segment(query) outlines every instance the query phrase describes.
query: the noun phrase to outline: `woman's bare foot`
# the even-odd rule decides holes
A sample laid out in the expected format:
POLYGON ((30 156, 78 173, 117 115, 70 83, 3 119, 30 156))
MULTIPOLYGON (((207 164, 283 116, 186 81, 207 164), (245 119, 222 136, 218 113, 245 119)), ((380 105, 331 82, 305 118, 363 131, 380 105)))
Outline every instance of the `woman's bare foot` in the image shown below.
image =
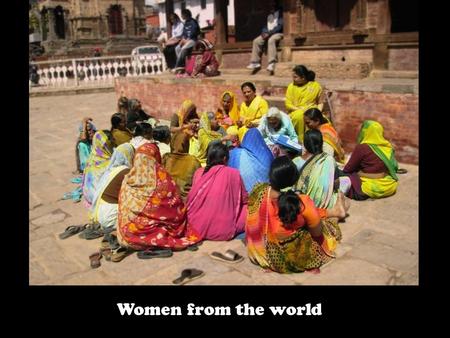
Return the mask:
POLYGON ((345 207, 344 202, 345 197, 342 192, 339 192, 337 200, 335 205, 332 209, 328 210, 328 217, 336 217, 340 220, 341 220, 345 219, 346 215, 346 211, 345 207))
POLYGON ((346 212, 348 211, 351 205, 351 203, 350 199, 346 197, 343 195, 344 204, 344 208, 346 212))

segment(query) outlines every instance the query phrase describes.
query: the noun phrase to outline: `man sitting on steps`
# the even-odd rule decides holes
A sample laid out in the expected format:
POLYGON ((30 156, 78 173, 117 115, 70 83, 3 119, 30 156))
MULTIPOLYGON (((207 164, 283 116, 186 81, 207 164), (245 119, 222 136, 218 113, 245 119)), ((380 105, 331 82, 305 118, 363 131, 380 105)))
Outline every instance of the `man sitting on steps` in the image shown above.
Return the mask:
POLYGON ((268 64, 267 71, 272 72, 274 71, 277 60, 277 44, 283 37, 282 33, 283 27, 283 12, 276 2, 278 1, 273 1, 270 12, 267 19, 267 26, 263 28, 261 35, 254 39, 252 52, 251 63, 247 67, 248 69, 257 70, 261 67, 261 57, 263 52, 263 48, 266 42, 268 47, 268 64))

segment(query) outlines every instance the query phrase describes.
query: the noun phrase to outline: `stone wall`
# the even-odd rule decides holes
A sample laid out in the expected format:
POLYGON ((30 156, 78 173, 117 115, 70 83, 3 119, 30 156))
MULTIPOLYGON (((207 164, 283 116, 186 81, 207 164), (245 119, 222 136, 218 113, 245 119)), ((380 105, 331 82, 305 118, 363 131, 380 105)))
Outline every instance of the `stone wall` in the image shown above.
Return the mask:
MULTIPOLYGON (((390 93, 382 90, 377 92, 339 89, 334 88, 328 85, 328 89, 334 92, 333 98, 334 122, 337 130, 342 139, 345 149, 349 152, 353 150, 358 132, 362 122, 366 119, 373 119, 379 121, 385 127, 385 136, 395 145, 397 158, 400 162, 418 164, 418 95, 407 93, 390 93)), ((226 90, 230 90, 236 93, 239 104, 243 99, 240 89, 241 80, 209 79, 177 79, 159 77, 155 78, 117 78, 115 84, 117 97, 122 93, 129 98, 138 98, 142 102, 144 110, 162 119, 168 119, 177 112, 183 100, 192 99, 197 105, 199 112, 214 111, 218 108, 220 94, 226 90)), ((272 86, 270 81, 255 81, 258 93, 267 92, 276 97, 283 96, 287 86, 272 86)))
POLYGON ((393 47, 389 48, 388 69, 397 71, 410 70, 417 71, 419 68, 419 52, 418 48, 411 48, 393 47))

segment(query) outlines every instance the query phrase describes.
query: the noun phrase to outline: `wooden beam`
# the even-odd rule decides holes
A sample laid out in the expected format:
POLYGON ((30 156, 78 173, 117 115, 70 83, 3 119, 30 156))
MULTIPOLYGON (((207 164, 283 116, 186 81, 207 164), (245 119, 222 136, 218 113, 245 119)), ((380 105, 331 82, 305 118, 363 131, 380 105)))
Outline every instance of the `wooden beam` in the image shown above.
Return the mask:
POLYGON ((172 26, 169 20, 169 15, 172 13, 174 13, 174 7, 173 0, 166 0, 165 3, 166 22, 166 26, 167 36, 169 38, 171 38, 172 28, 172 26))
POLYGON ((228 40, 228 29, 227 6, 227 2, 229 1, 223 0, 214 0, 215 16, 215 27, 214 27, 216 39, 215 44, 217 45, 221 45, 225 44, 228 40))

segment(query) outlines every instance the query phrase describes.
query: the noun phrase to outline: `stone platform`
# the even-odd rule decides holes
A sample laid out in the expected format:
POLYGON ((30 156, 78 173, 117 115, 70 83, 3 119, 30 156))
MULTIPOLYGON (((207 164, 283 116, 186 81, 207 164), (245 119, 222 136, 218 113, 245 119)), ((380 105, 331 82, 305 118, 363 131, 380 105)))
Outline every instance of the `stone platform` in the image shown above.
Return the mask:
POLYGON ((134 254, 117 263, 102 261, 102 266, 96 270, 90 269, 88 256, 99 248, 100 239, 88 241, 75 236, 61 241, 57 235, 71 224, 84 224, 87 220, 87 212, 83 205, 61 200, 62 195, 75 187, 70 181, 75 166, 74 151, 78 123, 85 116, 92 117, 97 128, 110 128, 110 115, 115 112, 116 93, 96 93, 90 94, 30 97, 29 125, 30 129, 29 160, 30 165, 29 256, 29 280, 31 285, 169 285, 184 268, 199 268, 205 272, 205 276, 192 282, 193 285, 418 285, 418 167, 414 165, 400 164, 410 172, 401 176, 397 194, 387 199, 353 202, 346 222, 341 224, 343 239, 337 250, 338 258, 321 269, 321 273, 316 275, 310 273, 288 274, 267 273, 250 262, 246 255, 246 249, 241 241, 218 242, 206 241, 196 253, 188 251, 176 253, 170 258, 162 259, 140 260, 134 254), (214 261, 207 255, 212 251, 224 251, 232 248, 246 257, 244 261, 235 265, 214 261))

